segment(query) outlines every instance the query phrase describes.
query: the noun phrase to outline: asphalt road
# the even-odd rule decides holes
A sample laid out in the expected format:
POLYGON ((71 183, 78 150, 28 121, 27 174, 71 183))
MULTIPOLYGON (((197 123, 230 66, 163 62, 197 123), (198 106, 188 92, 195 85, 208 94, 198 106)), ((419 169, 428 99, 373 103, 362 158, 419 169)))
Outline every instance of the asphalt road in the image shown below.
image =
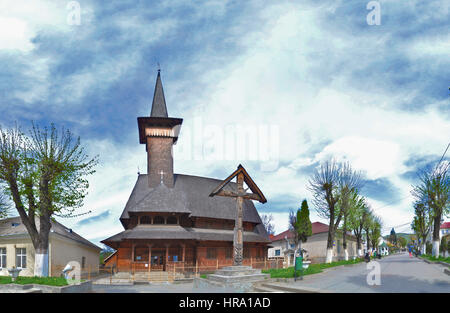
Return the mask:
MULTIPOLYGON (((366 276, 375 270, 369 267, 375 263, 361 263, 356 265, 335 267, 318 274, 305 276, 303 280, 295 282, 282 283, 278 282, 276 284, 301 289, 305 287, 323 292, 346 293, 374 293, 378 292, 387 293, 403 292, 410 293, 420 293, 439 292, 450 293, 450 276, 444 273, 444 265, 428 264, 422 260, 414 257, 410 258, 408 254, 402 254, 389 256, 377 261, 379 263, 380 275, 379 285, 368 285, 366 276)), ((224 292, 224 290, 216 289, 218 290, 194 288, 192 283, 176 284, 162 284, 122 286, 94 285, 92 292, 97 293, 197 293, 224 292)), ((370 274, 370 278, 376 277, 370 274)))
MULTIPOLYGON (((349 266, 343 266, 332 268, 323 273, 307 276, 301 281, 277 284, 300 288, 303 286, 314 288, 323 292, 348 293, 368 293, 377 292, 392 293, 396 292, 417 293, 437 293, 439 292, 450 293, 450 276, 444 273, 444 266, 436 264, 427 264, 423 260, 413 257, 411 259, 407 253, 403 254, 389 256, 377 261, 379 263, 380 275, 379 285, 369 285, 367 281, 367 277, 369 273, 374 273, 374 268, 369 268, 373 263, 365 263, 349 266)), ((371 282, 375 279, 375 275, 370 275, 369 280, 371 282)))

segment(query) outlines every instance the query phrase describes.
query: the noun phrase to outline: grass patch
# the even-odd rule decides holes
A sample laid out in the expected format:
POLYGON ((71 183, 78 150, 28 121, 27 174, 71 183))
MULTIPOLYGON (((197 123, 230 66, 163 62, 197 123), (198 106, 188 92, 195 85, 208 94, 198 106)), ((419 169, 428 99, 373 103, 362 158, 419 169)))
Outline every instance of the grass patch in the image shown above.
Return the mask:
POLYGON ((200 278, 206 279, 207 278, 207 274, 202 274, 201 273, 200 278))
MULTIPOLYGON (((23 285, 30 284, 46 285, 53 286, 67 286, 68 284, 65 278, 61 277, 25 277, 19 276, 14 283, 23 285)), ((0 284, 8 284, 12 283, 12 278, 8 276, 0 276, 0 284)))
POLYGON ((430 261, 438 262, 437 261, 448 263, 450 264, 450 257, 443 258, 445 257, 440 256, 437 258, 431 255, 424 254, 426 255, 422 255, 420 256, 430 261))
MULTIPOLYGON (((358 259, 354 260, 344 261, 346 260, 329 263, 310 264, 308 268, 302 272, 304 276, 319 273, 328 268, 344 265, 355 264, 363 262, 363 259, 358 259)), ((271 278, 294 278, 294 267, 290 267, 288 268, 262 270, 262 273, 267 273, 271 275, 271 278)), ((298 277, 300 274, 297 270, 298 277)))

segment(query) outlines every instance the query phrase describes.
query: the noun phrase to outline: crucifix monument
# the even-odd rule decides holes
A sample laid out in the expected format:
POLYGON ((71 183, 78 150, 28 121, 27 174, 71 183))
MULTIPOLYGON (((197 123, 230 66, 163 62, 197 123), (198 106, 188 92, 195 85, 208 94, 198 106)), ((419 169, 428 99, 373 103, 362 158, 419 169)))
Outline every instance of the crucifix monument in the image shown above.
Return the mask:
POLYGON ((255 200, 265 204, 267 201, 261 191, 241 164, 237 169, 209 194, 210 197, 218 196, 231 197, 236 199, 236 214, 233 245, 234 250, 233 261, 233 266, 223 268, 215 272, 215 274, 208 274, 206 281, 211 280, 222 283, 227 287, 242 291, 250 289, 253 283, 267 278, 268 274, 261 274, 261 271, 254 269, 250 266, 243 266, 244 231, 243 228, 244 200, 255 200), (232 183, 231 180, 236 177, 236 183, 232 183), (244 191, 244 183, 249 187, 244 191), (246 192, 249 188, 251 192, 246 192))

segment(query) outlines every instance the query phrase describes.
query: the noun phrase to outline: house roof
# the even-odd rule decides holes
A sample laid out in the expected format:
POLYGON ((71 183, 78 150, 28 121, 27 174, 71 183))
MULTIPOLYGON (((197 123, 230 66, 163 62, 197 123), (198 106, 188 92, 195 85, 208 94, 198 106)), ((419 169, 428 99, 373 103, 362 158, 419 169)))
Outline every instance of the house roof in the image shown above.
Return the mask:
MULTIPOLYGON (((122 224, 126 227, 126 222, 130 217, 130 213, 141 212, 157 212, 180 213, 186 213, 193 217, 203 217, 234 220, 236 216, 236 204, 235 199, 227 197, 209 197, 209 193, 221 183, 221 180, 203 177, 177 174, 174 174, 174 188, 168 188, 163 183, 154 188, 148 186, 147 174, 140 174, 138 178, 132 192, 120 218, 122 224)), ((243 206, 243 221, 252 222, 258 224, 262 223, 259 215, 252 201, 245 199, 243 206)), ((237 189, 236 183, 229 182, 229 187, 237 189)), ((264 237, 268 237, 266 232, 264 237)))
MULTIPOLYGON (((0 220, 0 238, 8 236, 23 235, 27 235, 28 237, 28 232, 25 226, 22 222, 20 217, 13 217, 0 220)), ((51 231, 57 234, 72 240, 83 244, 96 249, 100 250, 102 249, 81 236, 76 233, 71 229, 68 228, 56 221, 51 221, 51 231)), ((40 222, 38 217, 35 218, 36 227, 39 229, 40 222)))
MULTIPOLYGON (((206 240, 215 241, 233 241, 234 231, 232 230, 205 229, 197 228, 191 228, 175 225, 167 226, 137 226, 131 229, 128 229, 104 240, 101 242, 106 244, 114 242, 118 242, 127 239, 160 239, 164 240, 169 239, 186 239, 208 241, 206 240)), ((244 242, 262 242, 266 243, 270 241, 259 233, 260 229, 257 229, 258 232, 251 232, 245 231, 243 232, 244 242)))
MULTIPOLYGON (((328 225, 325 224, 320 222, 313 222, 315 223, 311 223, 312 229, 312 235, 320 233, 328 232, 328 225)), ((280 240, 284 240, 285 236, 287 236, 287 238, 291 238, 293 237, 293 233, 289 230, 287 230, 285 231, 272 237, 271 240, 272 242, 280 240)))
POLYGON ((443 223, 440 227, 440 229, 449 229, 450 227, 450 222, 447 222, 443 223))

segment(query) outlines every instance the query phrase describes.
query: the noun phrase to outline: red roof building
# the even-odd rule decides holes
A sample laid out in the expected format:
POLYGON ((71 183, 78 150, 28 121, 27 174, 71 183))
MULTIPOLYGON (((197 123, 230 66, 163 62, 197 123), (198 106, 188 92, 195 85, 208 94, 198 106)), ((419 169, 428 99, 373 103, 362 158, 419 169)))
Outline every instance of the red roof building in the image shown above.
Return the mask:
MULTIPOLYGON (((311 224, 312 228, 312 235, 321 233, 328 232, 329 227, 325 224, 320 222, 315 222, 311 224)), ((287 230, 277 235, 271 236, 270 239, 272 242, 280 240, 284 240, 287 235, 288 239, 293 237, 293 233, 289 230, 287 230)))

